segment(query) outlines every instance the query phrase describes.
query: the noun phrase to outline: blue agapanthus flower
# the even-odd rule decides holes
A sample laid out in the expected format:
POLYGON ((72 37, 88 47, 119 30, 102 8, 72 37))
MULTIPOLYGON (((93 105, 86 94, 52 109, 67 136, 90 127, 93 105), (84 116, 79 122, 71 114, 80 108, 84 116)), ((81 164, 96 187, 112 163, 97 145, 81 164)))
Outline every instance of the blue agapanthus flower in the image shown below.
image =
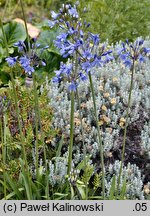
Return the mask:
POLYGON ((95 53, 93 60, 90 64, 91 64, 91 67, 102 67, 102 66, 104 62, 102 59, 102 56, 97 56, 95 53))
POLYGON ((59 34, 54 42, 56 47, 59 49, 61 55, 65 58, 70 58, 70 63, 60 63, 60 69, 55 71, 56 76, 53 80, 53 82, 59 82, 63 77, 70 83, 69 91, 71 90, 75 91, 78 82, 87 80, 88 73, 95 67, 100 67, 113 59, 112 52, 113 51, 105 50, 105 46, 100 47, 100 38, 98 34, 95 34, 85 31, 85 28, 89 28, 90 24, 85 22, 82 24, 77 11, 77 4, 73 7, 69 4, 62 6, 59 12, 59 15, 52 12, 53 19, 52 21, 62 29, 62 32, 59 34))
POLYGON ((72 64, 65 64, 62 62, 61 61, 60 68, 60 69, 55 71, 56 76, 60 77, 63 73, 64 74, 68 76, 70 75, 72 71, 72 66, 73 68, 72 64))
POLYGON ((87 79, 87 75, 86 75, 81 72, 80 71, 80 75, 79 73, 81 81, 86 81, 87 79))
POLYGON ((56 13, 53 11, 51 11, 51 16, 54 20, 58 18, 60 14, 56 13))
POLYGON ((30 65, 30 61, 29 58, 28 58, 25 56, 19 58, 21 59, 19 60, 20 64, 24 67, 26 67, 30 65))
POLYGON ((21 52, 25 50, 26 50, 26 49, 25 45, 23 41, 19 41, 13 44, 15 45, 13 46, 18 47, 19 52, 21 52))
POLYGON ((73 7, 70 6, 68 10, 69 15, 73 17, 78 19, 79 17, 79 15, 75 6, 73 7))
POLYGON ((98 45, 100 41, 99 35, 97 34, 90 33, 91 38, 94 44, 94 45, 98 45))
POLYGON ((17 62, 18 56, 14 57, 7 57, 6 60, 10 67, 13 67, 17 62))
POLYGON ((144 48, 144 50, 143 50, 145 54, 150 54, 150 48, 144 48))
POLYGON ((141 54, 139 54, 138 59, 140 63, 141 63, 146 61, 145 57, 141 54))
POLYGON ((31 62, 30 59, 25 56, 21 57, 20 57, 19 61, 25 72, 26 73, 29 75, 30 75, 35 71, 33 66, 31 66, 31 62))
POLYGON ((141 63, 145 62, 146 58, 146 56, 149 52, 150 54, 150 48, 145 48, 144 45, 144 40, 140 38, 139 38, 133 43, 129 43, 128 39, 127 41, 126 39, 126 43, 122 43, 122 46, 117 49, 117 52, 121 61, 123 61, 124 65, 127 67, 132 68, 133 62, 135 62, 135 61, 139 63, 141 63))
MULTIPOLYGON (((6 60, 10 67, 12 67, 17 63, 19 63, 24 70, 27 75, 31 76, 33 72, 34 72, 36 67, 43 66, 44 66, 47 64, 39 58, 36 53, 37 49, 38 49, 42 46, 38 43, 33 43, 31 47, 31 49, 29 52, 24 42, 23 41, 19 41, 13 45, 18 48, 19 53, 20 51, 21 57, 15 56, 17 57, 10 57, 6 58, 6 60)), ((50 46, 46 46, 40 49, 42 52, 43 50, 48 48, 50 46)))
POLYGON ((72 82, 69 86, 68 89, 71 93, 71 91, 76 91, 77 87, 77 85, 73 80, 72 82))
POLYGON ((49 20, 48 23, 49 27, 52 28, 56 25, 57 21, 53 21, 49 20))

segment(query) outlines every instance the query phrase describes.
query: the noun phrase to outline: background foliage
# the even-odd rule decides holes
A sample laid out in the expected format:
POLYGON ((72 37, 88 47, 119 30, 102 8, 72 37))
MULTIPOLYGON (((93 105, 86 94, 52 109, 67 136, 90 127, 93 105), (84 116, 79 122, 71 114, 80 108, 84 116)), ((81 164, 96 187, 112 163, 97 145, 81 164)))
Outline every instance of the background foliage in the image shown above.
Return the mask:
POLYGON ((138 0, 100 0, 102 1, 96 0, 93 1, 89 0, 80 0, 80 4, 81 4, 80 8, 82 11, 82 8, 87 7, 87 13, 84 15, 87 21, 91 22, 91 31, 96 33, 97 31, 101 36, 102 40, 110 39, 108 40, 111 42, 116 42, 120 40, 124 40, 127 38, 132 41, 139 36, 145 36, 149 35, 150 31, 150 1, 148 0, 142 0, 144 1, 138 0))
MULTIPOLYGON (((149 35, 150 31, 150 1, 148 0, 104 0, 80 0, 80 13, 81 17, 86 19, 91 25, 90 31, 100 34, 103 41, 107 39, 111 42, 116 42, 120 40, 124 40, 127 38, 132 41, 139 36, 143 36, 144 37, 149 35), (85 6, 87 9, 87 13, 82 13, 85 6)), ((50 10, 54 10, 58 11, 58 10, 62 4, 69 3, 74 4, 77 0, 66 1, 68 0, 25 0, 26 7, 26 11, 31 15, 28 17, 29 21, 42 21, 41 16, 45 17, 50 18, 50 10)), ((8 17, 16 15, 16 12, 20 10, 18 4, 19 0, 8 0, 8 8, 6 14, 8 13, 8 17)), ((1 0, 1 12, 4 7, 4 3, 7 1, 1 0)), ((19 17, 21 13, 18 12, 19 17)))

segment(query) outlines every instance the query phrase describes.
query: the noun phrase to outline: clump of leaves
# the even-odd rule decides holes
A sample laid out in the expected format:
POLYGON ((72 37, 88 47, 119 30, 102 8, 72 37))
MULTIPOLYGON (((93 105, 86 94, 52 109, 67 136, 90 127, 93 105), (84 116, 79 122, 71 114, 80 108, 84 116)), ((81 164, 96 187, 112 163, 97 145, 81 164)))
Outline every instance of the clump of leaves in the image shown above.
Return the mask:
MULTIPOLYGON (((148 0, 142 0, 144 1, 136 0, 106 0, 96 1, 88 0, 86 1, 82 0, 80 1, 81 17, 87 20, 87 22, 90 22, 91 24, 90 30, 93 32, 99 33, 103 42, 107 39, 111 42, 115 43, 120 40, 124 41, 127 37, 130 41, 134 41, 137 37, 142 36, 144 37, 149 35, 150 25, 150 1, 148 0), (83 14, 82 11, 85 6, 87 9, 87 13, 83 14)), ((75 0, 72 1, 75 2, 75 0)))
MULTIPOLYGON (((22 124, 22 130, 25 138, 26 146, 27 158, 28 156, 29 163, 32 163, 32 150, 35 138, 35 118, 34 105, 34 101, 33 88, 29 89, 25 87, 22 83, 21 79, 18 79, 16 83, 16 88, 18 100, 18 105, 19 105, 22 124)), ((11 88, 11 84, 9 82, 9 88, 4 88, 5 94, 10 104, 7 113, 8 124, 7 127, 7 152, 11 153, 7 155, 7 164, 9 167, 16 162, 18 166, 16 164, 16 170, 19 165, 17 161, 21 156, 21 151, 20 140, 19 129, 17 119, 16 112, 13 99, 13 93, 11 88)), ((39 107, 41 119, 41 123, 42 129, 44 136, 45 143, 47 147, 48 152, 50 152, 48 155, 49 159, 53 156, 52 153, 55 150, 49 151, 51 148, 51 142, 48 140, 52 140, 54 136, 55 136, 57 132, 52 129, 51 126, 51 120, 53 115, 51 107, 49 106, 48 99, 46 95, 46 91, 42 92, 41 94, 38 89, 39 101, 39 107)), ((42 158, 43 153, 42 152, 42 147, 43 145, 41 139, 41 134, 39 131, 39 147, 40 151, 39 153, 42 158)), ((15 170, 10 168, 10 173, 11 173, 15 172, 13 171, 15 170)), ((40 130, 40 126, 39 124, 39 128, 40 130)))

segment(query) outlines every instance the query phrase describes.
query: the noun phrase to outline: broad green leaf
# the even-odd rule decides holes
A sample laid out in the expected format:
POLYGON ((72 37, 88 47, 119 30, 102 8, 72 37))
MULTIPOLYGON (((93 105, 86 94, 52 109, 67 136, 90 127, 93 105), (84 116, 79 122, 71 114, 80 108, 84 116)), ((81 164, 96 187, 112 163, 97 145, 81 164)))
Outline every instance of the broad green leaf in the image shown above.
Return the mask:
MULTIPOLYGON (((14 44, 15 43, 19 41, 20 40, 24 41, 26 38, 26 32, 24 27, 23 24, 15 22, 10 22, 5 25, 4 26, 4 30, 7 40, 8 47, 12 47, 14 44)), ((1 28, 0 29, 0 38, 1 44, 4 48, 4 39, 1 28)), ((12 51, 10 48, 10 53, 12 53, 12 51)))
POLYGON ((48 72, 52 72, 54 69, 59 68, 60 62, 65 60, 62 58, 60 54, 58 49, 56 48, 54 44, 54 40, 56 40, 56 37, 59 35, 60 31, 61 30, 55 29, 51 29, 47 30, 47 29, 42 31, 38 39, 37 40, 37 44, 38 44, 42 45, 39 47, 43 48, 47 46, 50 46, 46 49, 44 49, 41 53, 41 49, 37 50, 37 52, 38 56, 46 62, 46 66, 44 68, 45 71, 48 72))
POLYGON ((58 49, 56 48, 54 44, 54 40, 56 40, 56 37, 60 34, 60 30, 56 29, 52 29, 48 30, 43 30, 40 35, 37 41, 37 43, 41 45, 41 47, 49 46, 47 50, 50 53, 55 53, 59 55, 60 54, 58 49))

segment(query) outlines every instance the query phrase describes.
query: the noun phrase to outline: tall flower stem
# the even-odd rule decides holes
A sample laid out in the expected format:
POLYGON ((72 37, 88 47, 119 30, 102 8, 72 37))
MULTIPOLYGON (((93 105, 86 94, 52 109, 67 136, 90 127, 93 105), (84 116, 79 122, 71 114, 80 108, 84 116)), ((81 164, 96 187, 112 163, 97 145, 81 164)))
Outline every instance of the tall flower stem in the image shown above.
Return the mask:
POLYGON ((34 100, 35 110, 34 108, 35 112, 35 144, 36 160, 35 166, 36 168, 36 174, 37 180, 39 175, 37 174, 39 173, 38 170, 38 127, 39 123, 38 112, 38 99, 37 92, 36 83, 35 74, 33 74, 33 86, 34 96, 34 100))
MULTIPOLYGON (((74 117, 75 101, 75 93, 73 89, 71 92, 71 105, 70 120, 70 139, 69 150, 68 165, 68 169, 67 173, 69 177, 71 169, 72 163, 72 157, 73 143, 74 133, 73 135, 74 131, 74 117)), ((75 65, 73 73, 74 71, 74 78, 76 81, 77 71, 78 70, 77 55, 78 55, 76 51, 75 56, 75 65)))
POLYGON ((30 180, 30 175, 29 173, 27 160, 25 146, 25 142, 24 138, 25 140, 22 130, 22 128, 20 116, 20 111, 18 105, 18 101, 17 94, 15 86, 15 81, 13 77, 13 74, 12 69, 10 73, 11 79, 13 92, 15 105, 17 115, 17 119, 19 128, 20 135, 22 148, 22 154, 24 162, 24 167, 26 174, 27 172, 28 184, 27 183, 28 187, 29 194, 28 195, 28 199, 32 199, 32 194, 30 180))
POLYGON ((7 117, 6 113, 4 113, 3 118, 3 126, 1 122, 1 133, 2 149, 2 157, 4 173, 3 177, 4 179, 4 198, 6 201, 6 180, 5 171, 6 159, 7 143, 6 133, 7 117))
POLYGON ((96 122, 97 129, 98 139, 100 154, 101 165, 102 171, 102 195, 104 201, 105 198, 105 175, 104 166, 104 162, 103 147, 102 140, 100 132, 100 130, 98 122, 98 115, 96 105, 96 101, 95 96, 93 83, 92 79, 91 72, 89 72, 89 76, 90 86, 92 94, 92 98, 94 107, 94 110, 96 122))
POLYGON ((24 1, 20 0, 21 8, 23 16, 23 18, 25 26, 26 34, 27 36, 28 48, 30 52, 30 40, 27 27, 27 23, 25 14, 24 9, 23 2, 24 1))
POLYGON ((38 164, 39 166, 38 161, 38 132, 39 134, 38 129, 40 126, 41 141, 42 139, 43 148, 44 158, 44 162, 46 173, 46 186, 45 191, 47 199, 48 199, 49 195, 49 190, 48 177, 47 160, 45 144, 43 130, 41 119, 40 111, 39 107, 39 103, 37 89, 36 80, 36 76, 33 72, 33 86, 34 96, 35 112, 35 129, 36 143, 35 141, 36 145, 36 172, 37 178, 38 180, 39 173, 38 164))
POLYGON ((18 105, 18 100, 15 86, 15 82, 14 80, 12 70, 10 74, 11 78, 12 86, 14 97, 15 106, 17 115, 17 118, 19 129, 21 140, 22 146, 22 150, 23 158, 25 163, 25 167, 27 167, 27 161, 25 147, 24 135, 23 135, 20 116, 20 111, 18 105))
MULTIPOLYGON (((20 117, 20 113, 18 105, 17 93, 16 92, 15 83, 12 70, 11 70, 10 74, 12 85, 13 92, 15 104, 17 115, 18 124, 20 133, 21 141, 22 149, 22 153, 25 165, 25 169, 27 173, 28 179, 29 182, 29 174, 27 161, 26 156, 25 147, 25 143, 22 131, 22 129, 20 117)), ((6 48, 6 51, 8 57, 9 55, 9 51, 8 47, 7 40, 3 25, 1 18, 0 20, 0 25, 1 27, 4 40, 4 44, 6 48)), ((32 199, 31 191, 31 187, 29 183, 28 186, 29 184, 29 197, 27 198, 32 199)))
MULTIPOLYGON (((28 199, 32 199, 32 193, 30 181, 30 176, 28 168, 27 157, 26 159, 25 143, 24 137, 23 135, 21 122, 20 115, 20 111, 18 105, 18 101, 15 85, 15 81, 13 76, 13 72, 11 69, 10 74, 12 85, 13 92, 15 105, 17 115, 17 119, 19 128, 20 135, 22 148, 22 154, 24 162, 24 167, 27 174, 28 186, 28 191, 29 191, 28 195, 28 199)), ((6 48, 6 51, 8 57, 9 55, 9 51, 8 47, 7 40, 3 25, 1 18, 0 21, 0 26, 2 30, 3 38, 4 36, 4 44, 6 48)))
POLYGON ((37 111, 37 116, 39 123, 38 121, 40 128, 41 138, 43 145, 44 160, 45 166, 47 171, 47 163, 46 150, 44 138, 44 136, 42 124, 40 111, 39 102, 37 89, 36 82, 36 74, 33 74, 33 80, 35 87, 34 85, 34 89, 35 93, 34 91, 35 101, 35 107, 37 111))
POLYGON ((70 139, 69 150, 68 165, 68 172, 67 170, 68 175, 70 174, 72 163, 72 156, 73 144, 73 140, 74 124, 74 109, 75 99, 75 95, 74 91, 71 91, 71 111, 70 115, 71 113, 70 118, 70 139))
POLYGON ((82 119, 82 114, 80 105, 81 105, 79 94, 78 89, 76 91, 77 95, 77 99, 79 110, 79 116, 81 124, 81 133, 82 137, 83 151, 84 168, 85 174, 85 179, 86 193, 86 201, 88 198, 88 188, 87 175, 86 170, 87 164, 86 149, 85 143, 84 140, 84 133, 82 119))
POLYGON ((131 104, 131 99, 133 87, 133 81, 135 66, 135 61, 133 58, 133 61, 131 71, 131 76, 130 85, 128 98, 128 102, 126 114, 126 118, 124 119, 126 119, 124 131, 123 140, 122 154, 120 167, 119 172, 118 182, 117 187, 117 196, 119 192, 119 188, 121 179, 123 164, 125 156, 125 147, 126 143, 127 129, 128 124, 129 112, 131 104))

